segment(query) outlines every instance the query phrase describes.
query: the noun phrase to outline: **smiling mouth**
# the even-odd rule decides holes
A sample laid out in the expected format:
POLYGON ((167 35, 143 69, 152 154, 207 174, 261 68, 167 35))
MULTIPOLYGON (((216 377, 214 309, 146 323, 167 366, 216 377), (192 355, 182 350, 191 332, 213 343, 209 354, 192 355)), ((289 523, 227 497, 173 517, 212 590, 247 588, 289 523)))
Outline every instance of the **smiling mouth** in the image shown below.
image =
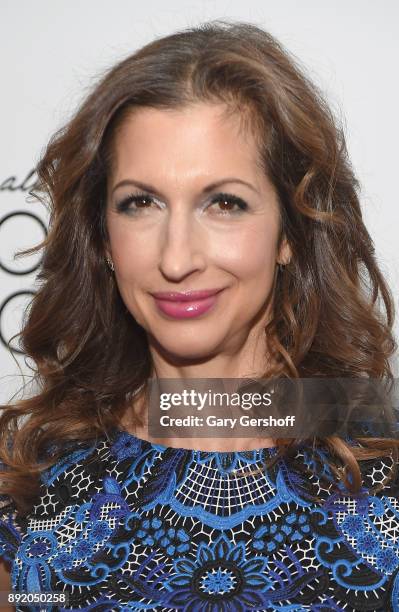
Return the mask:
POLYGON ((216 288, 218 289, 191 290, 188 290, 180 292, 158 292, 151 294, 158 299, 176 302, 195 301, 204 299, 214 295, 218 293, 224 289, 216 288))
POLYGON ((212 292, 187 292, 178 294, 174 293, 164 294, 153 294, 156 306, 160 312, 170 317, 177 319, 181 319, 194 318, 210 311, 216 303, 219 295, 223 290, 216 290, 212 292), (167 299, 159 296, 168 295, 167 299))

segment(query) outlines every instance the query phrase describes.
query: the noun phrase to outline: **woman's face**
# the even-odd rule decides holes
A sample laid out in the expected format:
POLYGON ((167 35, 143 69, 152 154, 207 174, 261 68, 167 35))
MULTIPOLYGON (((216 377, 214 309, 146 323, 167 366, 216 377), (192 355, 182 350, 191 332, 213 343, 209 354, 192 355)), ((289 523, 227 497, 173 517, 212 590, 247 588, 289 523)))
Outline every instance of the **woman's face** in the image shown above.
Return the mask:
POLYGON ((134 318, 147 332, 152 349, 177 359, 205 359, 221 353, 234 354, 249 340, 264 339, 264 325, 270 316, 272 305, 268 299, 272 293, 277 261, 283 262, 289 260, 289 246, 284 242, 278 254, 279 214, 278 202, 273 186, 256 164, 257 150, 254 138, 240 129, 239 116, 223 116, 224 106, 200 104, 177 111, 141 108, 125 119, 115 137, 114 145, 115 161, 112 174, 109 178, 106 219, 109 237, 107 252, 114 262, 115 278, 123 301, 134 318), (153 294, 157 292, 181 292, 216 289, 220 292, 206 300, 194 299, 186 303, 157 300, 153 294))

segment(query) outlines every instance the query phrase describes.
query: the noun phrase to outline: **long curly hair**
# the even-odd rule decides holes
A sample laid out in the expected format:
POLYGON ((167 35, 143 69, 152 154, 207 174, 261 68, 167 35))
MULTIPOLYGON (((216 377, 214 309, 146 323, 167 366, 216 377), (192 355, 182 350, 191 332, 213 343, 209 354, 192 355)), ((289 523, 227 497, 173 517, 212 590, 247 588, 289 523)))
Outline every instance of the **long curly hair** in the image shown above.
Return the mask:
MULTIPOLYGON (((33 378, 37 388, 35 395, 1 407, 0 428, 0 493, 13 499, 22 514, 30 509, 39 492, 41 471, 57 463, 67 444, 87 441, 120 424, 134 394, 144 388, 153 370, 146 334, 125 307, 114 279, 105 263, 105 246, 108 238, 105 217, 107 177, 112 166, 114 136, 128 114, 140 107, 177 110, 196 102, 223 103, 228 111, 237 114, 256 138, 261 166, 274 185, 278 195, 282 222, 280 239, 285 235, 292 249, 292 261, 276 274, 273 317, 264 330, 273 365, 264 375, 268 377, 369 377, 393 382, 390 358, 398 347, 393 336, 394 306, 392 296, 376 260, 373 242, 363 222, 359 199, 359 185, 349 161, 343 130, 317 87, 309 80, 299 62, 271 34, 251 23, 214 20, 156 39, 110 68, 89 92, 72 118, 52 136, 37 166, 38 182, 34 193, 49 209, 49 232, 43 242, 19 255, 43 251, 37 290, 25 313, 19 344, 33 365, 33 378)), ((336 435, 313 440, 313 446, 329 448, 331 468, 353 493, 362 485, 359 461, 390 455, 397 464, 399 442, 394 438, 362 438, 354 448, 336 435)), ((299 441, 277 439, 280 457, 299 441)))

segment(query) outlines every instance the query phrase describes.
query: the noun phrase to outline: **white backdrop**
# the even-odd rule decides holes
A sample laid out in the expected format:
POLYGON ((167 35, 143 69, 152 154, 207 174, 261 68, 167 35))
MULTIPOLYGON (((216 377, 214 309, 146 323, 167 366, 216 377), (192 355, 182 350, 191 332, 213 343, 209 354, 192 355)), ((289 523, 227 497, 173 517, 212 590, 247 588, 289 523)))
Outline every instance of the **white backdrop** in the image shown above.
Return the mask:
MULTIPOLYGON (((48 138, 70 115, 93 81, 115 62, 154 38, 203 21, 219 18, 250 21, 267 29, 298 57, 313 79, 324 91, 331 105, 345 121, 347 142, 355 170, 362 184, 362 205, 366 224, 374 241, 379 262, 394 292, 398 311, 399 259, 397 248, 398 213, 397 192, 399 124, 397 115, 398 81, 397 65, 399 41, 397 34, 399 4, 394 0, 375 2, 371 0, 335 0, 332 4, 315 0, 253 0, 249 3, 234 1, 147 0, 143 2, 86 0, 82 2, 67 0, 2 0, 0 4, 2 28, 0 61, 1 65, 0 220, 0 332, 5 343, 20 329, 22 312, 34 290, 38 256, 13 260, 14 252, 41 241, 46 223, 46 213, 41 204, 27 200, 27 192, 34 182, 33 170, 48 138)), ((24 382, 20 373, 30 374, 23 355, 15 351, 9 352, 0 341, 0 403, 8 401, 24 382)), ((399 324, 397 319, 394 333, 398 336, 399 324)), ((394 360, 395 374, 398 375, 398 363, 394 360)))

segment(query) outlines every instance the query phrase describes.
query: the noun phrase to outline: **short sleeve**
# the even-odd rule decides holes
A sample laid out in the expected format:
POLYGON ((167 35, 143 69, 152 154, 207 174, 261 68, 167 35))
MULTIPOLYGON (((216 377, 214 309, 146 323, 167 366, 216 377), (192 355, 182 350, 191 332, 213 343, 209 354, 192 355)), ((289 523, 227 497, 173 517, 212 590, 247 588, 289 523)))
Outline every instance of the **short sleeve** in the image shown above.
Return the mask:
POLYGON ((16 522, 17 516, 17 509, 15 503, 9 497, 7 500, 5 496, 0 496, 0 558, 9 562, 13 562, 20 544, 22 536, 16 522))

